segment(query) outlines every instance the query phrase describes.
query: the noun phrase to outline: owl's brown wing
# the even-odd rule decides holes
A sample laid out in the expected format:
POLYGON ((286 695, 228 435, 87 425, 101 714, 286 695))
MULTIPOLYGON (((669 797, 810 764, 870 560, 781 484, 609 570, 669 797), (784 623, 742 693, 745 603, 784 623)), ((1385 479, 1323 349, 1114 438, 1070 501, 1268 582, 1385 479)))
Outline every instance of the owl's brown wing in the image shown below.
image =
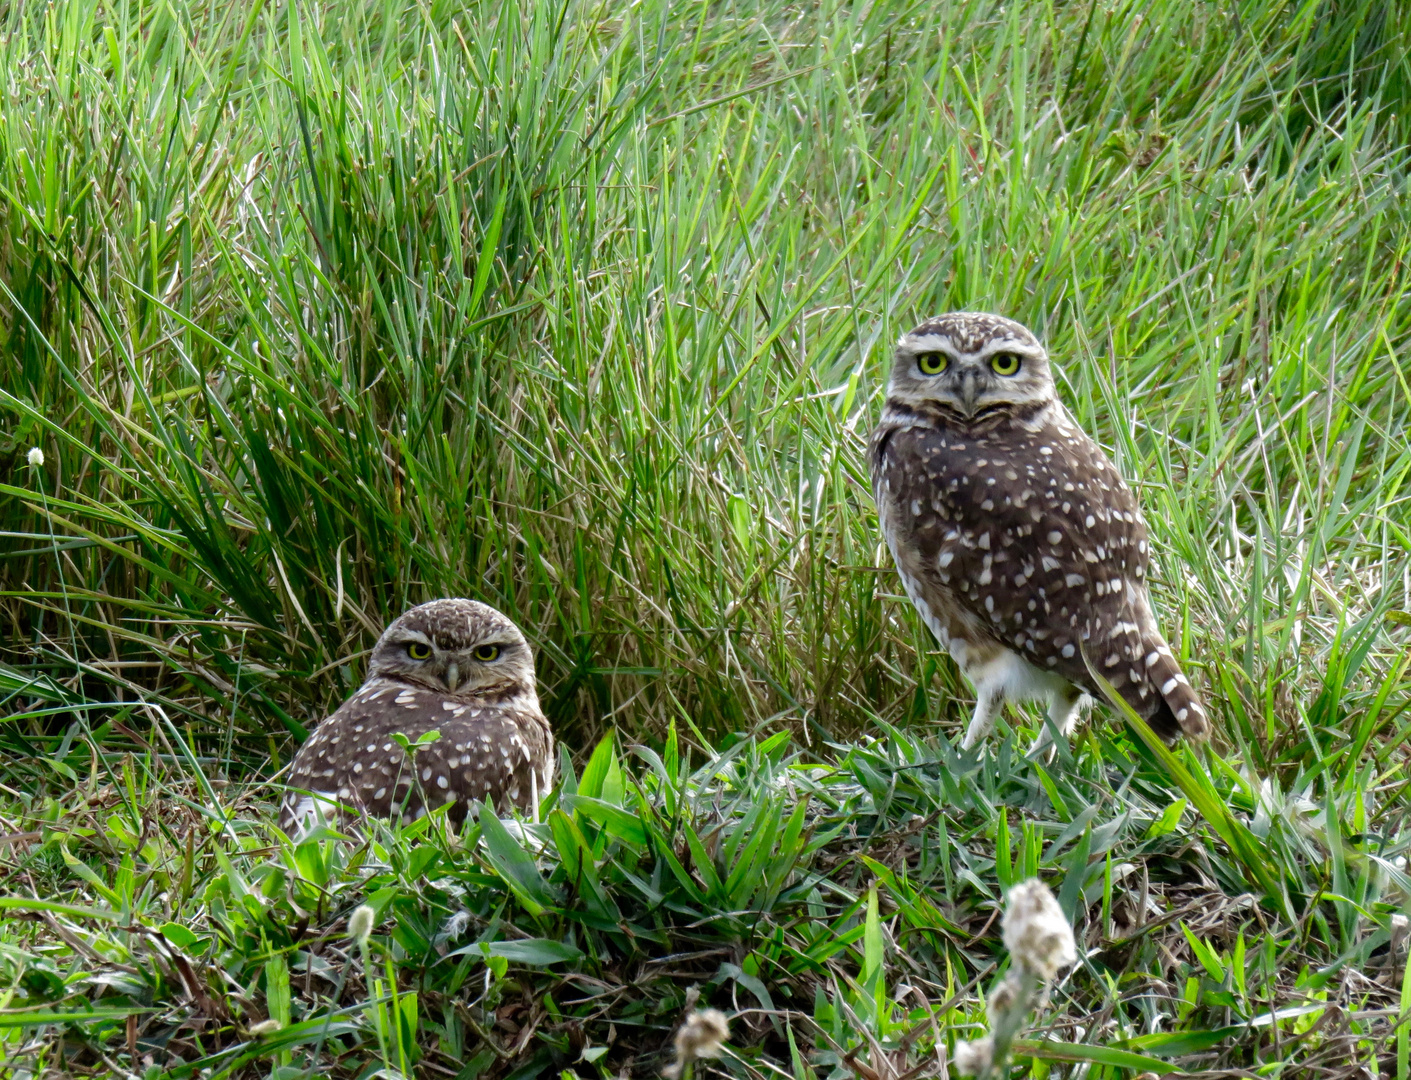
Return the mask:
POLYGON ((552 768, 552 739, 546 722, 533 701, 513 699, 500 705, 478 706, 456 701, 430 690, 388 680, 370 680, 323 722, 297 752, 288 782, 289 789, 279 823, 287 833, 313 813, 319 803, 351 807, 369 816, 415 818, 431 807, 450 803, 449 817, 456 826, 463 822, 471 800, 485 800, 504 810, 512 803, 528 810, 544 793, 552 768), (416 750, 414 766, 392 735, 400 732, 412 744, 432 729, 441 733, 435 741, 416 750))
POLYGON ((1037 666, 1097 695, 1083 653, 1114 687, 1161 735, 1205 734, 1205 715, 1155 624, 1147 597, 1148 534, 1135 497, 1101 449, 1058 409, 1049 423, 1002 421, 977 434, 932 426, 899 427, 874 443, 874 480, 880 507, 885 499, 893 549, 903 570, 920 579, 921 591, 958 608, 969 624, 1037 666))

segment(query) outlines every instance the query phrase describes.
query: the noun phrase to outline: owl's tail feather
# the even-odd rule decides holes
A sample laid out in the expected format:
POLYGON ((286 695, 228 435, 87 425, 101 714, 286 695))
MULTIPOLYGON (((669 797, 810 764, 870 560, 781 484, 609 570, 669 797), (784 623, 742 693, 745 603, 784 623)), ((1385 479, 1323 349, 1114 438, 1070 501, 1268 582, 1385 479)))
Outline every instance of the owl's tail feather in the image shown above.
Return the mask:
MULTIPOLYGON (((1159 736, 1169 742, 1182 735, 1197 740, 1207 738, 1210 732, 1210 721, 1198 696, 1181 670, 1168 645, 1159 640, 1148 644, 1141 662, 1147 681, 1157 694, 1154 712, 1148 718, 1148 723, 1159 736)), ((1150 707, 1150 697, 1143 703, 1150 707)))

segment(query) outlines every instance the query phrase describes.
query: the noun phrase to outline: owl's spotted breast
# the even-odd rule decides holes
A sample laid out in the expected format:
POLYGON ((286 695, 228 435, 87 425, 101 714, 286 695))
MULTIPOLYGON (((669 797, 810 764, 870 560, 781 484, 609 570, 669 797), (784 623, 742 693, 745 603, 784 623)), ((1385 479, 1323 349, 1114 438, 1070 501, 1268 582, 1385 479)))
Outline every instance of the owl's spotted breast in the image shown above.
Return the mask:
POLYGON ((429 809, 450 803, 449 820, 459 826, 472 801, 483 800, 503 811, 514 805, 526 810, 549 788, 551 736, 537 708, 485 707, 449 700, 428 690, 386 680, 366 684, 317 728, 299 752, 289 779, 290 793, 280 825, 289 830, 304 792, 317 793, 371 816, 416 819, 429 809), (438 739, 416 750, 411 764, 393 734, 400 733, 412 744, 432 729, 439 731, 438 739))

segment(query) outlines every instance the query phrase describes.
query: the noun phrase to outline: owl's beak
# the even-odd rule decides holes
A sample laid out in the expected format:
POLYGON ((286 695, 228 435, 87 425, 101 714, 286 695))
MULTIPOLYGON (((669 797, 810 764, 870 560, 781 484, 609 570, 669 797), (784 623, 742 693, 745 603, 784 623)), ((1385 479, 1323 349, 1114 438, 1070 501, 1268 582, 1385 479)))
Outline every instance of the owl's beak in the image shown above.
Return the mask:
POLYGON ((967 370, 960 373, 960 397, 966 416, 972 418, 975 414, 980 389, 978 375, 974 370, 967 370))
POLYGON ((445 683, 449 691, 454 692, 460 681, 460 675, 457 662, 452 661, 448 665, 445 671, 445 683))

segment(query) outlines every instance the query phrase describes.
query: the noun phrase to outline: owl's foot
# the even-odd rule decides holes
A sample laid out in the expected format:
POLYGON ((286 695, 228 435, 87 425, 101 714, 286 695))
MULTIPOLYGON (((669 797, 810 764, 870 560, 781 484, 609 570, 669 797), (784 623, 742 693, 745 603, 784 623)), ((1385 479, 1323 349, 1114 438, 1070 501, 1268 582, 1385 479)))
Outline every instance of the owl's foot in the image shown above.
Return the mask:
POLYGON ((1053 736, 1054 728, 1066 740, 1071 738, 1085 705, 1092 701, 1084 692, 1073 688, 1068 692, 1056 693, 1050 701, 1048 714, 1026 756, 1031 758, 1043 752, 1045 764, 1053 762, 1056 751, 1053 736))
POLYGON ((989 736, 995 724, 1003 701, 998 693, 980 691, 978 695, 975 711, 962 743, 962 749, 969 750, 989 736))

